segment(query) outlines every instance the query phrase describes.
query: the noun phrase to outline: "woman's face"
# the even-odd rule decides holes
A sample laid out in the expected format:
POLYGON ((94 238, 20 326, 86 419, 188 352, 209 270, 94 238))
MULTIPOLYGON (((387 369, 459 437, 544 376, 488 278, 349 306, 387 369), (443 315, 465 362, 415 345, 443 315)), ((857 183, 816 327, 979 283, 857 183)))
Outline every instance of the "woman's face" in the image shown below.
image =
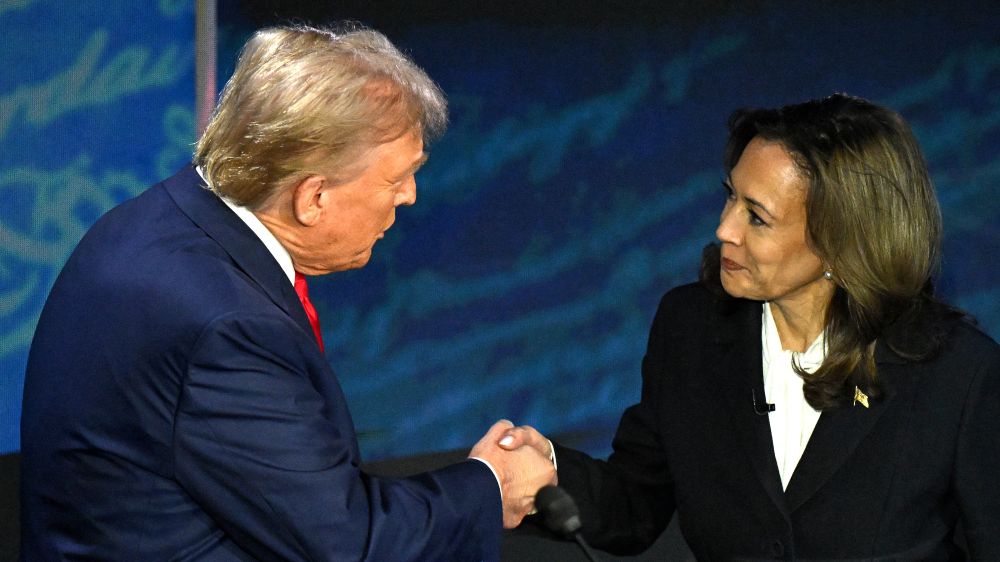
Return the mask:
POLYGON ((807 244, 805 203, 807 184, 788 152, 780 144, 755 137, 746 147, 738 162, 724 182, 727 192, 727 199, 716 234, 721 243, 721 281, 726 292, 735 297, 792 304, 796 302, 830 298, 834 285, 823 278, 823 262, 807 244))

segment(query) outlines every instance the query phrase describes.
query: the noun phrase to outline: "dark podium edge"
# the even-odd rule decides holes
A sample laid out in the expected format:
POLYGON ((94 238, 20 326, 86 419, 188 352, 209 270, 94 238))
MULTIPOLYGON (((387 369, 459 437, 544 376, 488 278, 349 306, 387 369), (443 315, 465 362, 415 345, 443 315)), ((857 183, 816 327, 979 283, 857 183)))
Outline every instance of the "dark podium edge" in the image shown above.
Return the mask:
MULTIPOLYGON (((530 520, 517 529, 504 532, 502 547, 502 560, 506 562, 549 562, 555 560, 570 562, 586 560, 575 543, 557 538, 536 523, 530 520)), ((17 561, 20 548, 20 454, 0 455, 0 562, 17 561)), ((363 465, 365 472, 384 477, 402 477, 442 467, 466 459, 467 450, 455 450, 386 460, 363 465)), ((686 561, 694 559, 683 540, 675 521, 652 547, 641 555, 629 557, 618 557, 601 553, 601 561, 658 561, 667 560, 686 561)))

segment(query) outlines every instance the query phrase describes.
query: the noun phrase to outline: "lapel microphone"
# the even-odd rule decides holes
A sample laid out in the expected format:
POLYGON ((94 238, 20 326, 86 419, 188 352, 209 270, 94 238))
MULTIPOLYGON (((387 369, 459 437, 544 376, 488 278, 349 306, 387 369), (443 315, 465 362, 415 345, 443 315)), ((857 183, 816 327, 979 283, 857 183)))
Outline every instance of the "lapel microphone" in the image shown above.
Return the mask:
POLYGON ((752 395, 754 412, 758 415, 765 416, 772 412, 776 409, 774 404, 765 402, 761 405, 757 404, 755 389, 752 389, 752 395))

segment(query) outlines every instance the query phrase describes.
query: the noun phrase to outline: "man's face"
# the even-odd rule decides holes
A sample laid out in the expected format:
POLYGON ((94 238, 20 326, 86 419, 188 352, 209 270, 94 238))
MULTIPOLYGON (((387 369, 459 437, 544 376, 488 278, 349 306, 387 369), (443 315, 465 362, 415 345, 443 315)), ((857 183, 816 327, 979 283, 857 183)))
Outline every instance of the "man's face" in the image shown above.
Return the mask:
POLYGON ((304 233, 302 252, 296 261, 296 268, 307 274, 320 274, 362 267, 370 260, 373 246, 395 222, 395 207, 402 205, 412 205, 416 200, 415 172, 426 161, 422 138, 417 132, 410 132, 394 140, 378 145, 362 157, 367 166, 361 175, 345 183, 324 186, 319 196, 323 198, 323 212, 318 221, 304 233))

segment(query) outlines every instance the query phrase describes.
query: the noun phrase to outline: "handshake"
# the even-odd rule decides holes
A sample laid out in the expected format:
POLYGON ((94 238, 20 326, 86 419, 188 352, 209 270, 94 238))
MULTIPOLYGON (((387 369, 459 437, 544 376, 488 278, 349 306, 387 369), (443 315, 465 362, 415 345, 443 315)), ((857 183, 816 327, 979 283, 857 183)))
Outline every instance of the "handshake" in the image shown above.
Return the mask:
POLYGON ((518 526, 526 515, 534 512, 535 494, 544 486, 557 484, 557 475, 552 459, 551 443, 537 431, 529 426, 516 427, 506 419, 495 423, 471 450, 469 456, 486 461, 492 466, 500 483, 503 499, 503 525, 508 529, 518 526))

